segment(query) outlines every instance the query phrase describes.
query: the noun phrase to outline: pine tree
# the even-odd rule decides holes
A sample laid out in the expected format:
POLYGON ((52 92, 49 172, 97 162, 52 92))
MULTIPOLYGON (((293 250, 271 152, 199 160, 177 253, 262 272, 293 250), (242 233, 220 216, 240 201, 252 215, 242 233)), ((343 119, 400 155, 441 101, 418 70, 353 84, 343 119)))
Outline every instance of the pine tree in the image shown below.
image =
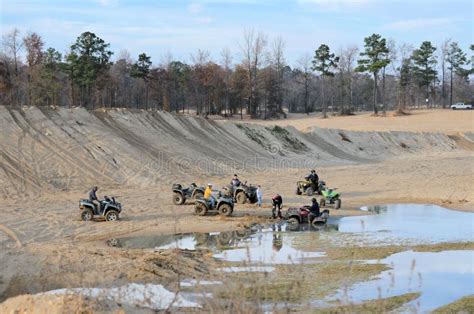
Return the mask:
POLYGON ((373 90, 373 105, 374 113, 378 115, 377 100, 377 94, 378 90, 377 83, 378 75, 379 71, 388 65, 390 61, 385 57, 389 53, 389 49, 387 48, 386 39, 381 37, 381 35, 377 34, 372 34, 371 36, 364 38, 364 46, 365 50, 359 54, 361 55, 359 56, 366 57, 358 60, 358 66, 355 71, 362 72, 368 72, 373 74, 374 85, 373 90))
POLYGON ((448 68, 450 72, 450 106, 454 105, 453 104, 453 77, 455 73, 461 76, 465 76, 469 75, 468 71, 461 67, 467 62, 467 55, 462 50, 459 46, 457 42, 452 42, 449 46, 447 57, 447 61, 449 64, 448 68))
POLYGON ((415 80, 420 88, 426 90, 426 98, 429 102, 430 96, 430 87, 433 82, 437 79, 437 71, 435 67, 437 62, 435 54, 436 48, 432 45, 430 41, 424 41, 419 48, 414 51, 412 56, 413 62, 413 73, 415 80))
POLYGON ((337 68, 337 64, 339 61, 339 57, 336 57, 335 54, 330 52, 330 47, 322 43, 319 48, 315 52, 315 54, 312 61, 313 65, 312 70, 315 71, 320 72, 322 77, 322 86, 321 84, 323 107, 323 118, 327 118, 327 103, 325 97, 324 89, 326 77, 334 77, 334 72, 331 71, 332 69, 337 68))

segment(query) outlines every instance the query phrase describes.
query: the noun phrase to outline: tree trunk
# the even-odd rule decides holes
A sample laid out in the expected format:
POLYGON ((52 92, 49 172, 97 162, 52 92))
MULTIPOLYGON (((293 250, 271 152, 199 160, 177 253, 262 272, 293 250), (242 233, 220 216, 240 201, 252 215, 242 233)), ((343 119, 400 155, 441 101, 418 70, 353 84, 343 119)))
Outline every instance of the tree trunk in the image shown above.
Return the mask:
POLYGON ((451 69, 450 74, 450 109, 453 104, 453 69, 451 69))
POLYGON ((385 93, 385 76, 386 78, 385 72, 385 68, 384 66, 383 70, 382 91, 382 100, 383 112, 384 116, 386 112, 385 93))
POLYGON ((321 83, 321 87, 322 93, 321 91, 322 104, 323 118, 327 118, 327 106, 325 96, 325 77, 323 76, 321 76, 322 80, 321 83))
POLYGON ((377 101, 377 74, 375 73, 373 73, 374 77, 374 81, 373 96, 373 104, 374 114, 376 115, 378 114, 377 101))
POLYGON ((446 100, 445 83, 445 63, 444 58, 443 56, 442 69, 442 108, 445 108, 446 106, 446 100))

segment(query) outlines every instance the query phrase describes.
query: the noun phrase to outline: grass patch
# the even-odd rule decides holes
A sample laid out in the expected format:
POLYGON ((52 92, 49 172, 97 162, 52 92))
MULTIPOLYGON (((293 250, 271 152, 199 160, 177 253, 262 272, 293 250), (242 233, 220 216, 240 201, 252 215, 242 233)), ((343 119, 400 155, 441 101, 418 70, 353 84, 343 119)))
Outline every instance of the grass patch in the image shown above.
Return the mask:
POLYGON ((338 133, 341 138, 342 141, 345 141, 351 143, 353 142, 348 138, 346 134, 342 132, 340 132, 338 133))
POLYGON ((361 304, 352 304, 348 305, 331 307, 318 309, 311 311, 313 313, 327 314, 350 313, 374 313, 374 314, 391 312, 401 307, 405 304, 416 299, 420 296, 420 293, 408 293, 403 295, 386 298, 368 301, 361 304))
POLYGON ((474 295, 470 295, 462 298, 454 302, 441 307, 433 311, 433 313, 437 314, 446 313, 474 313, 474 295))
POLYGON ((355 263, 342 261, 336 262, 332 261, 322 263, 310 264, 275 265, 275 271, 267 274, 245 273, 226 275, 226 289, 221 289, 217 292, 217 296, 221 298, 228 299, 239 298, 247 301, 268 302, 283 302, 300 303, 311 300, 323 298, 334 293, 340 288, 346 285, 350 285, 356 282, 366 280, 389 268, 385 265, 379 264, 371 264, 355 263))
POLYGON ((305 144, 295 137, 291 135, 289 131, 279 126, 274 126, 273 128, 269 128, 269 127, 266 128, 272 135, 280 140, 285 148, 291 150, 295 152, 305 152, 309 150, 307 146, 305 144))

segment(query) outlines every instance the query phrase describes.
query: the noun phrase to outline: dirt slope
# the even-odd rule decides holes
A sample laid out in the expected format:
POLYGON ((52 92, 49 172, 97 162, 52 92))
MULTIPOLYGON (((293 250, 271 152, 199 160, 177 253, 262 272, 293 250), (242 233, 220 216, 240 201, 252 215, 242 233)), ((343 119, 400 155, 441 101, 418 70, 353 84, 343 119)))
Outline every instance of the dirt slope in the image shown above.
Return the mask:
POLYGON ((36 196, 53 191, 82 191, 99 182, 101 186, 116 187, 149 187, 174 181, 190 180, 203 173, 220 176, 243 170, 267 170, 271 168, 309 168, 319 166, 352 164, 423 152, 448 152, 467 148, 471 141, 463 137, 449 137, 441 133, 422 134, 402 132, 359 132, 315 128, 310 132, 303 133, 292 127, 286 128, 212 120, 160 112, 132 111, 125 110, 89 111, 81 108, 67 109, 37 108, 12 109, 0 105, 0 197, 36 196))

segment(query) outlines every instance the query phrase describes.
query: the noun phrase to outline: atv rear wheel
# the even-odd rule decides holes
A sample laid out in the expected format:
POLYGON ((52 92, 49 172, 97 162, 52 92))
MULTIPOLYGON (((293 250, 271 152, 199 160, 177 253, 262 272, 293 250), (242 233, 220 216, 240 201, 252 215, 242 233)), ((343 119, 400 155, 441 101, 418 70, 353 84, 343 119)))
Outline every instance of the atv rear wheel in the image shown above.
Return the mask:
POLYGON ((320 207, 324 207, 326 205, 326 201, 325 198, 322 198, 320 201, 320 207))
POLYGON ((91 209, 89 208, 84 209, 81 213, 81 219, 84 221, 91 221, 93 218, 93 213, 91 209))
POLYGON ((176 191, 173 196, 173 203, 176 205, 180 205, 184 204, 185 200, 184 196, 180 193, 176 193, 176 191))
POLYGON ((221 204, 221 205, 218 210, 220 215, 229 216, 232 214, 232 207, 228 204, 221 204))
POLYGON ((314 193, 314 189, 311 187, 310 187, 306 190, 306 194, 309 196, 312 196, 314 193))
POLYGON ((199 191, 196 191, 193 196, 193 198, 194 200, 203 198, 204 196, 203 192, 199 191))
POLYGON ((107 212, 105 216, 106 221, 115 221, 119 220, 119 214, 118 212, 114 210, 111 210, 107 212))
POLYGON ((199 203, 195 205, 195 214, 196 214, 200 216, 205 216, 207 213, 207 208, 204 204, 200 203, 199 203))
POLYGON ((236 201, 237 203, 242 204, 246 203, 247 199, 247 197, 244 192, 239 192, 236 196, 236 201))
POLYGON ((335 202, 335 207, 336 209, 340 209, 341 207, 341 203, 342 203, 341 199, 336 199, 335 202))
POLYGON ((295 225, 299 224, 299 220, 295 217, 290 217, 287 222, 288 224, 295 225))

